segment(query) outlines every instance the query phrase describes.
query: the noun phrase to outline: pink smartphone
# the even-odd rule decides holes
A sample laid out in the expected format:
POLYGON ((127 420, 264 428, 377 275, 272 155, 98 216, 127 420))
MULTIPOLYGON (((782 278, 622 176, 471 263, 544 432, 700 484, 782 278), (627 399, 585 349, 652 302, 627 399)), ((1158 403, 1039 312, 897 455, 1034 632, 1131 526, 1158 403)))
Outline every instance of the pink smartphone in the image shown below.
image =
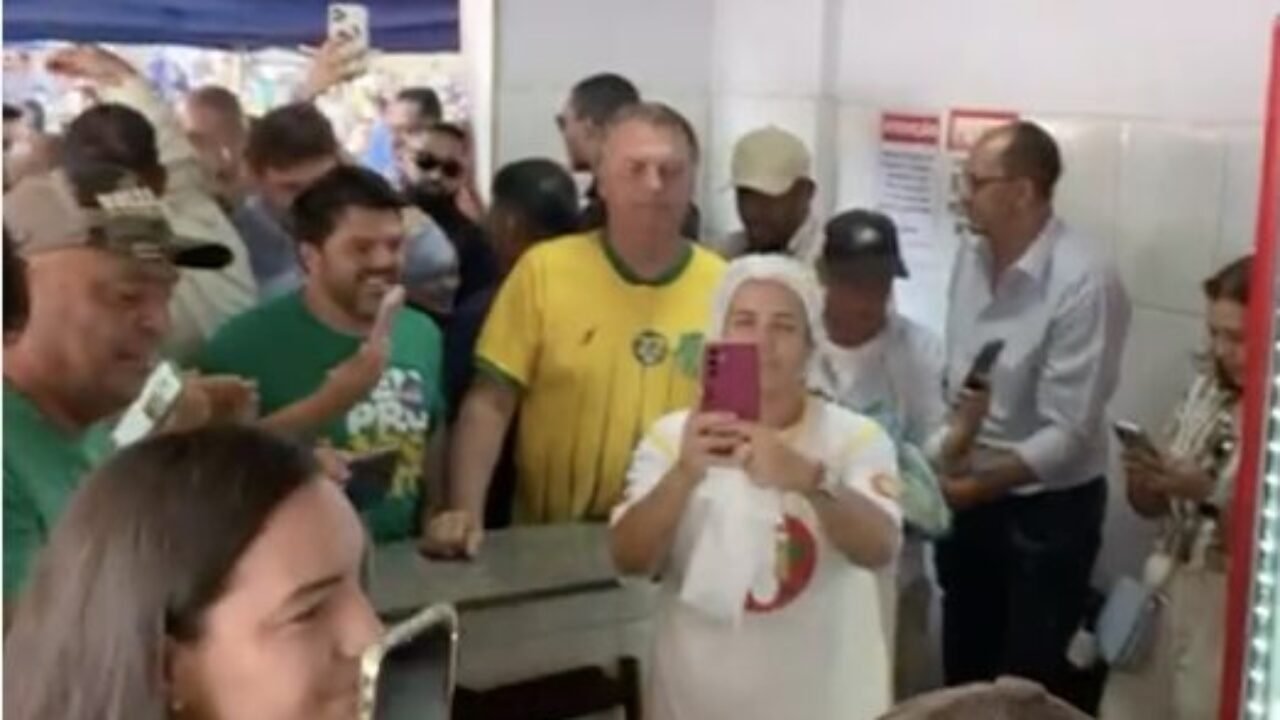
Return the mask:
POLYGON ((757 422, 760 415, 760 378, 758 349, 754 344, 731 343, 709 343, 705 349, 703 363, 703 389, 701 410, 705 412, 724 412, 734 414, 738 419, 757 422))

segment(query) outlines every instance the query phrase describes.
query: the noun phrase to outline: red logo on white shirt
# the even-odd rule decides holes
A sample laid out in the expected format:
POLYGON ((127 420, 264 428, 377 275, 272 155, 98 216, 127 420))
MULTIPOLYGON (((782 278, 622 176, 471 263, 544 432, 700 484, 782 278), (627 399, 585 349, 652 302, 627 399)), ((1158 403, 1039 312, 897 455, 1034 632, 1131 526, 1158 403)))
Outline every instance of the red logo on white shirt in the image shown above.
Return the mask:
POLYGON ((775 570, 772 576, 759 583, 748 592, 746 606, 747 612, 764 613, 777 611, 793 602, 810 584, 815 573, 817 558, 817 545, 814 535, 804 523, 794 516, 786 515, 776 529, 775 558, 775 570))

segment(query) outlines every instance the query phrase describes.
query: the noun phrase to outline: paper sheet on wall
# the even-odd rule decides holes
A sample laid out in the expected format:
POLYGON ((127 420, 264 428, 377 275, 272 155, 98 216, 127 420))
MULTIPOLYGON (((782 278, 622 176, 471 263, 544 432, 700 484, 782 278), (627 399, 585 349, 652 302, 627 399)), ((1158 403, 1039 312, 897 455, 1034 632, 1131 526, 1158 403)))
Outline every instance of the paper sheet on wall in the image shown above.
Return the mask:
POLYGON ((938 115, 886 112, 881 115, 876 175, 876 207, 891 217, 897 225, 901 250, 910 275, 906 281, 899 281, 895 290, 895 302, 899 311, 933 330, 941 337, 944 328, 947 288, 954 248, 953 235, 947 230, 945 192, 946 175, 941 148, 941 120, 938 115))

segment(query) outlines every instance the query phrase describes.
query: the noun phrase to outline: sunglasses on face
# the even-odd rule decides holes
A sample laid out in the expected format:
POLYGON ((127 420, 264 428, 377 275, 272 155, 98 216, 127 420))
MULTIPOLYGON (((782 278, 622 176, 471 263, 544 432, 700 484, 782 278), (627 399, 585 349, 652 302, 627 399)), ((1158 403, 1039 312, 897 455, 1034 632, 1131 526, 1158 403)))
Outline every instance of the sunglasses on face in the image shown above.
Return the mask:
POLYGON ((415 163, 419 169, 425 172, 430 172, 438 169, 445 177, 453 179, 460 177, 463 171, 463 166, 459 161, 452 159, 439 158, 430 154, 425 153, 418 155, 415 159, 415 163))

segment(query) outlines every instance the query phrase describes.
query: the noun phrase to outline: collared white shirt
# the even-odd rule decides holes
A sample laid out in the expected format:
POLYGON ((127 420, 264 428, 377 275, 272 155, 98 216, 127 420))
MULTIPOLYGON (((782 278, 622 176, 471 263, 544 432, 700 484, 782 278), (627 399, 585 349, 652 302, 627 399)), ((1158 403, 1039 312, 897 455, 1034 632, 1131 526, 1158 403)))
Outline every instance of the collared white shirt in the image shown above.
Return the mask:
POLYGON ((1114 267, 1092 253, 1090 243, 1054 217, 1022 257, 993 284, 991 256, 985 238, 962 241, 951 276, 946 330, 946 385, 948 398, 954 399, 982 345, 994 339, 1006 342, 992 375, 992 404, 978 442, 1015 452, 1032 470, 1040 482, 1016 490, 1022 495, 1074 487, 1105 474, 1107 438, 1104 413, 1117 385, 1121 359, 1131 316, 1130 302, 1114 267))
MULTIPOLYGON (((811 213, 786 245, 788 254, 807 265, 815 264, 821 252, 822 246, 820 229, 818 219, 811 213)), ((709 247, 728 260, 733 260, 748 253, 748 245, 745 230, 739 230, 728 235, 717 241, 710 241, 709 247)))

